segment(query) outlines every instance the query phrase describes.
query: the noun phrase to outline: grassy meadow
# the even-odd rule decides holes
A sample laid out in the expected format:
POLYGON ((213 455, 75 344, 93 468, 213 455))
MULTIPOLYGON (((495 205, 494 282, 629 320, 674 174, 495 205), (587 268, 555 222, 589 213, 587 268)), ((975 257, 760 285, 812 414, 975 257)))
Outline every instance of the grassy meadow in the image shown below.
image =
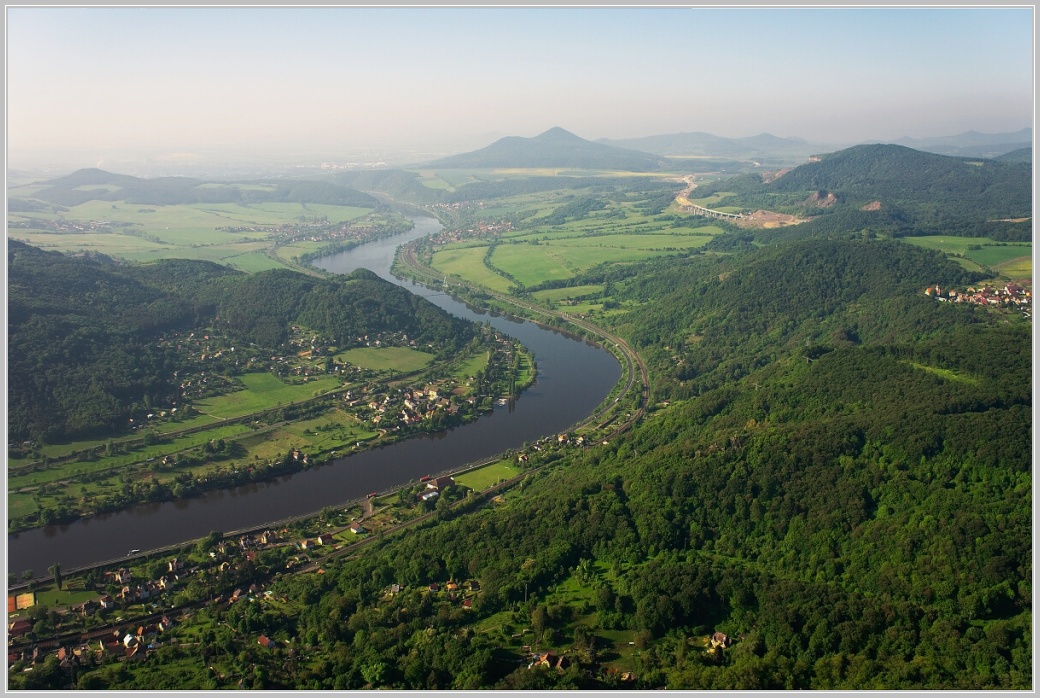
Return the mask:
MULTIPOLYGON (((148 262, 166 258, 198 259, 227 265, 248 272, 287 267, 294 257, 319 248, 328 242, 313 241, 298 242, 278 248, 274 257, 267 254, 274 240, 273 229, 323 220, 331 224, 355 222, 371 213, 370 209, 337 205, 269 202, 250 204, 210 204, 146 205, 93 200, 59 211, 13 212, 8 215, 9 237, 48 250, 77 253, 88 251, 140 262, 148 262), (31 225, 36 221, 76 223, 81 226, 63 225, 57 230, 40 225, 31 225)), ((19 195, 32 195, 19 187, 19 195)), ((240 185, 261 187, 265 185, 240 185)))
POLYGON ((481 209, 481 218, 492 219, 498 216, 524 220, 522 229, 502 234, 489 257, 489 244, 481 240, 447 243, 434 250, 432 266, 441 273, 457 276, 468 282, 502 293, 508 293, 515 281, 529 287, 552 281, 567 281, 598 265, 631 263, 665 255, 687 253, 702 247, 723 230, 715 225, 691 226, 672 216, 650 215, 640 208, 643 204, 639 201, 597 199, 598 207, 581 217, 548 224, 562 204, 558 192, 541 192, 511 197, 481 209))
POLYGON ((509 460, 503 460, 454 476, 455 483, 478 492, 516 476, 522 472, 509 460))
POLYGON ((398 373, 410 373, 427 367, 433 361, 434 356, 428 353, 404 347, 363 347, 344 351, 335 356, 336 361, 344 362, 374 371, 385 371, 392 370, 398 373))
POLYGON ((283 383, 278 377, 270 373, 249 373, 238 377, 246 389, 197 401, 193 405, 198 412, 220 419, 229 419, 259 412, 290 403, 308 399, 342 386, 341 378, 333 376, 320 376, 298 384, 283 383))
POLYGON ((1032 243, 1003 243, 988 238, 944 236, 902 237, 904 242, 929 249, 937 250, 951 257, 973 272, 990 270, 1010 279, 1032 278, 1032 243))

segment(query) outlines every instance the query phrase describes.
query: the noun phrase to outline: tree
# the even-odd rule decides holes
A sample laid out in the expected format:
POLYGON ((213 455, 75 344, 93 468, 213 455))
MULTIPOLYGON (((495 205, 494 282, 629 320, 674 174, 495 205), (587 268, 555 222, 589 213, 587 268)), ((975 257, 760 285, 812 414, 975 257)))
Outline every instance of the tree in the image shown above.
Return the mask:
POLYGON ((62 586, 62 582, 61 567, 60 563, 56 562, 47 570, 52 574, 57 589, 61 590, 62 586))

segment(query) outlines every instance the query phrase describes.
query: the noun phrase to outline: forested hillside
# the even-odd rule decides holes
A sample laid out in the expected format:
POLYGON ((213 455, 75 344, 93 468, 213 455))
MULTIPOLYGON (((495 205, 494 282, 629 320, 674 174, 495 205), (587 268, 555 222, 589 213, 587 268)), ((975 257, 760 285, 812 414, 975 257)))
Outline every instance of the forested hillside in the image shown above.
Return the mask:
POLYGON ((8 241, 9 433, 13 441, 34 438, 49 441, 92 435, 108 435, 123 427, 136 408, 139 416, 150 404, 167 404, 178 395, 174 372, 185 369, 187 357, 172 344, 157 341, 165 331, 217 330, 243 345, 253 344, 266 351, 280 353, 293 325, 302 325, 347 347, 369 333, 401 332, 444 353, 473 337, 471 328, 426 301, 363 270, 347 277, 325 280, 278 269, 249 276, 206 261, 168 260, 146 265, 121 264, 103 256, 73 257, 8 241))
POLYGON ((659 399, 682 398, 738 380, 786 355, 799 356, 816 348, 884 341, 898 336, 910 343, 950 321, 935 313, 932 302, 923 296, 923 287, 937 282, 943 285, 967 284, 977 278, 938 254, 894 242, 846 242, 815 240, 761 248, 740 257, 705 258, 694 264, 684 260, 666 261, 624 272, 628 278, 616 285, 618 298, 646 306, 617 320, 618 329, 632 337, 650 362, 662 367, 653 384, 659 399))
MULTIPOLYGON (((787 230, 763 232, 762 240, 817 234, 854 233, 861 230, 901 235, 928 235, 932 234, 987 235, 982 229, 1010 219, 1030 218, 1032 207, 1032 174, 1030 162, 962 158, 927 153, 896 145, 863 145, 824 155, 811 162, 773 176, 747 175, 698 186, 697 197, 723 192, 716 206, 738 206, 746 210, 761 208, 803 216, 811 221, 787 230)), ((1008 239, 1030 239, 1020 223, 1021 230, 1008 239)))
MULTIPOLYGON (((478 510, 472 502, 438 510, 438 523, 401 539, 389 539, 352 561, 326 566, 322 574, 287 577, 269 587, 285 604, 238 604, 215 615, 228 629, 205 641, 204 653, 239 652, 244 684, 257 688, 537 689, 607 687, 701 689, 1028 689, 1031 685, 1031 327, 1019 318, 932 301, 921 294, 927 284, 966 282, 964 272, 935 254, 885 241, 806 242, 725 258, 661 259, 610 283, 633 311, 617 316, 614 327, 648 354, 659 401, 656 410, 629 433, 571 454, 530 452, 530 465, 553 465, 526 478, 519 495, 478 510), (428 585, 474 580, 470 609, 428 585), (568 657, 569 664, 541 667, 531 651, 568 657), (260 633, 277 641, 271 652, 251 639, 260 633), (608 671, 606 664, 628 666, 626 674, 608 671), (308 661, 284 661, 300 652, 308 661)), ((192 653, 166 646, 164 662, 149 662, 126 674, 98 669, 94 687, 161 687, 172 667, 196 666, 192 653)), ((181 688, 213 686, 209 673, 178 674, 181 688)))

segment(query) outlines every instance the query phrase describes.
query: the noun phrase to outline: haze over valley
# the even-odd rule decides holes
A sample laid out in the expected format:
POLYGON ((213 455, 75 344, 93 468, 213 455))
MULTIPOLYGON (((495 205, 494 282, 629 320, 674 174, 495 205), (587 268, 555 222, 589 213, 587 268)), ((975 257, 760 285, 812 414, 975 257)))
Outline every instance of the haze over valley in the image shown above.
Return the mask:
POLYGON ((7 8, 7 444, 8 689, 60 690, 1027 690, 1033 686, 1033 164, 1032 8, 7 8))

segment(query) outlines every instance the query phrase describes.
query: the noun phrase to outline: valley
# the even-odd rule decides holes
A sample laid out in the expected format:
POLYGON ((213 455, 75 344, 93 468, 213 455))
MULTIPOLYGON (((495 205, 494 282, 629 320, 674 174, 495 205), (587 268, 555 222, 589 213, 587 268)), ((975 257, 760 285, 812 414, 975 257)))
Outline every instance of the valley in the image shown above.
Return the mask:
MULTIPOLYGON (((364 189, 439 218, 436 229, 401 246, 392 268, 401 290, 412 288, 447 308, 478 307, 465 327, 377 282, 377 274, 335 269, 331 238, 296 248, 285 268, 236 274, 185 266, 235 302, 195 290, 180 297, 229 325, 237 357, 250 340, 264 372, 225 376, 249 389, 193 398, 191 413, 153 418, 156 443, 135 445, 110 436, 61 446, 43 438, 9 451, 9 508, 29 510, 34 490, 101 477, 161 481, 148 462, 199 447, 211 472, 283 454, 291 464, 355 444, 381 445, 370 398, 398 393, 392 412, 446 399, 446 411, 470 394, 548 411, 567 394, 535 404, 541 388, 562 379, 549 360, 592 341, 601 345, 563 371, 579 384, 584 362, 603 355, 619 365, 607 389, 545 433, 519 437, 455 475, 455 495, 420 500, 438 471, 413 454, 393 485, 290 517, 281 545, 248 553, 235 526, 130 561, 133 577, 154 579, 173 555, 193 560, 191 574, 171 583, 161 606, 199 605, 167 631, 134 639, 135 653, 82 651, 77 666, 79 688, 181 687, 467 689, 653 688, 762 689, 1023 688, 1031 682, 1031 319, 1013 306, 935 301, 925 288, 1013 287, 1032 292, 1029 167, 1016 163, 973 165, 968 185, 965 160, 893 147, 858 147, 819 158, 781 174, 685 172, 649 158, 602 161, 611 151, 590 147, 587 160, 547 161, 546 153, 574 140, 557 130, 409 172, 335 174, 335 187, 364 189), (574 338, 542 349, 513 317, 574 338), (773 221, 750 227, 710 212, 772 211, 773 221), (341 555, 299 544, 328 530, 341 555), (367 520, 369 543, 355 553, 350 525, 367 520), (336 328, 376 316, 387 324, 380 331, 336 328), (347 293, 356 286, 386 299, 381 307, 347 293), (415 315, 425 324, 401 329, 415 315)), ((74 620, 43 573, 32 576, 37 647, 60 629, 127 626, 149 606, 126 598, 110 612, 74 620)), ((115 591, 107 576, 127 564, 112 562, 77 582, 76 604, 115 591)), ((197 353, 226 360, 231 346, 216 324, 197 353)), ((352 463, 357 476, 368 462, 359 454, 305 474, 311 484, 352 463)), ((39 228, 36 240, 82 254, 81 240, 39 228)), ((20 683, 67 671, 53 653, 20 683)), ((129 281, 112 275, 107 288, 87 284, 89 304, 129 281)), ((412 438, 394 445, 420 453, 434 447, 412 438)), ((445 437, 500 420, 497 412, 445 437)), ((47 433, 26 409, 25 428, 47 433)), ((166 342, 189 337, 162 328, 166 342)), ((387 222, 401 214, 373 208, 387 222)))

